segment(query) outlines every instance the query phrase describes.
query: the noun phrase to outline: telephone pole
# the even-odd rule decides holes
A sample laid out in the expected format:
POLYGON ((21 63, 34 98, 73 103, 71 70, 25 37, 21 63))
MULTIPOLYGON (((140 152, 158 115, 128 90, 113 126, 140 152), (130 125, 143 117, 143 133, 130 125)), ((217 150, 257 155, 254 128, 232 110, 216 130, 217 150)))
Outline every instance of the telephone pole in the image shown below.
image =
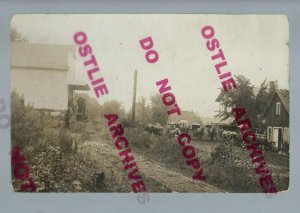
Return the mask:
POLYGON ((136 99, 137 83, 137 70, 135 70, 134 75, 134 83, 133 92, 133 96, 132 111, 132 126, 134 126, 135 120, 135 113, 136 103, 136 99))

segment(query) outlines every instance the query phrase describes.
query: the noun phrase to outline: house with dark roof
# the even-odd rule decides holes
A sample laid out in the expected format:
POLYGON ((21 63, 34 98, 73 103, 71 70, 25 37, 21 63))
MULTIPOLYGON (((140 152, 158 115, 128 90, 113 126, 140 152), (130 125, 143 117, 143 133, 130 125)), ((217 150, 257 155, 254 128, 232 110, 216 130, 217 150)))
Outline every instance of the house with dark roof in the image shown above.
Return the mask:
POLYGON ((227 131, 238 131, 238 129, 234 122, 234 118, 233 117, 229 117, 226 119, 225 120, 220 117, 215 117, 212 122, 211 124, 217 128, 218 129, 226 130, 227 131))
POLYGON ((181 111, 181 115, 179 116, 169 116, 168 119, 168 125, 178 124, 187 126, 191 126, 193 124, 201 124, 202 120, 201 122, 200 116, 199 118, 194 112, 190 111, 181 111))
POLYGON ((289 90, 276 90, 271 97, 262 115, 263 117, 263 122, 266 127, 267 141, 273 144, 273 147, 278 150, 287 150, 289 147, 289 90))

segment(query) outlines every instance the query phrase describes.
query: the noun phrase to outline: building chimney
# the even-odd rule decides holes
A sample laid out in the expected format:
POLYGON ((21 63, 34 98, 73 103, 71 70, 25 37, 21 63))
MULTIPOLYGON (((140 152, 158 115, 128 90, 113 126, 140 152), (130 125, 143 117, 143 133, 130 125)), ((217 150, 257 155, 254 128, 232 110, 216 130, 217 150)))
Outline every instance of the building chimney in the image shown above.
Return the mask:
POLYGON ((276 85, 274 81, 270 81, 269 85, 270 83, 269 89, 269 93, 272 94, 276 91, 277 87, 276 89, 276 85))

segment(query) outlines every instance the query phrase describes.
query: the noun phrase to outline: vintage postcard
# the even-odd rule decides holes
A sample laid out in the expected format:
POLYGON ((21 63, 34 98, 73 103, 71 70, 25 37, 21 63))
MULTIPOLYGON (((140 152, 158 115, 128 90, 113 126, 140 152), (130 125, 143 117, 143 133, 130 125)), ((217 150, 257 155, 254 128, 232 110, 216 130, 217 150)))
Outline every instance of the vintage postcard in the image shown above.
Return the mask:
POLYGON ((216 15, 182 14, 18 14, 11 19, 11 93, 12 183, 14 191, 39 192, 168 192, 232 193, 239 192, 275 193, 288 190, 289 184, 289 26, 287 17, 283 15, 216 15))

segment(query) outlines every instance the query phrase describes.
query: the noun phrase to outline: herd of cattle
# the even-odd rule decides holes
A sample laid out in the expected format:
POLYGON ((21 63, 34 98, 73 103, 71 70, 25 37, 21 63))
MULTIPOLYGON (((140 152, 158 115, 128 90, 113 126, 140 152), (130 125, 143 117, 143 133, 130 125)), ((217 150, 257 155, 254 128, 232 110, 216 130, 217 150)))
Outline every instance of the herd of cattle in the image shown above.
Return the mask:
POLYGON ((212 141, 217 140, 221 138, 226 138, 233 139, 237 137, 238 133, 233 131, 229 131, 217 128, 216 126, 210 125, 205 125, 201 126, 198 124, 194 124, 190 126, 185 125, 180 125, 172 124, 164 127, 159 124, 148 124, 144 126, 144 130, 152 134, 157 135, 167 135, 170 137, 176 137, 183 132, 187 133, 191 135, 193 139, 200 140, 210 140, 212 141))

